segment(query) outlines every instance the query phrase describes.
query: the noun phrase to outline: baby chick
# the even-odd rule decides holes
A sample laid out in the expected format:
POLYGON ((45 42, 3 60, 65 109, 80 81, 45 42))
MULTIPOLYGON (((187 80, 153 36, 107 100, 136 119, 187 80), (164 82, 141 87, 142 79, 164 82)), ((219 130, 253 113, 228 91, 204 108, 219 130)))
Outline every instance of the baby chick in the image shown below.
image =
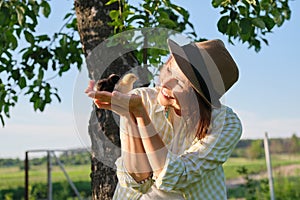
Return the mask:
MULTIPOLYGON (((127 93, 131 90, 133 89, 133 85, 134 83, 137 79, 136 75, 132 73, 128 73, 120 80, 119 76, 115 74, 111 74, 108 78, 101 79, 96 82, 94 86, 94 90, 97 91, 106 91, 111 92, 115 90, 120 92, 123 93, 127 93)), ((104 131, 104 125, 107 118, 107 114, 106 114, 105 110, 100 109, 95 106, 95 111, 96 117, 99 123, 101 123, 102 131, 104 131)), ((113 113, 113 115, 116 121, 119 121, 119 117, 117 116, 113 113)))
POLYGON ((133 85, 137 79, 138 79, 136 75, 132 73, 130 73, 126 74, 117 84, 116 83, 115 90, 120 92, 123 93, 127 93, 131 90, 133 89, 133 85))
POLYGON ((105 91, 112 92, 114 90, 115 84, 119 81, 120 77, 119 76, 115 74, 111 74, 108 78, 106 78, 98 80, 94 86, 94 90, 97 91, 105 91))
MULTIPOLYGON (((94 86, 94 91, 106 91, 111 92, 114 90, 115 84, 119 81, 120 77, 119 76, 115 74, 111 74, 108 78, 101 79, 96 82, 94 86)), ((96 117, 98 121, 101 125, 102 129, 103 132, 104 130, 104 125, 107 118, 107 114, 105 110, 101 109, 100 109, 95 106, 95 111, 96 117)))

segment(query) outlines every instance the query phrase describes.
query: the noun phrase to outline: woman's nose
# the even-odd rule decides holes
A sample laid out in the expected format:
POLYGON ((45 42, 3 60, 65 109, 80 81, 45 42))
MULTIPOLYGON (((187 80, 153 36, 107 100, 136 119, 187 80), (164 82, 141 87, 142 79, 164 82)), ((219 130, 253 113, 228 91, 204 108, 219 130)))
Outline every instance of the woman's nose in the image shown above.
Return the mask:
POLYGON ((162 82, 162 86, 164 86, 171 89, 175 87, 177 83, 177 80, 175 78, 171 77, 169 78, 165 78, 162 82))

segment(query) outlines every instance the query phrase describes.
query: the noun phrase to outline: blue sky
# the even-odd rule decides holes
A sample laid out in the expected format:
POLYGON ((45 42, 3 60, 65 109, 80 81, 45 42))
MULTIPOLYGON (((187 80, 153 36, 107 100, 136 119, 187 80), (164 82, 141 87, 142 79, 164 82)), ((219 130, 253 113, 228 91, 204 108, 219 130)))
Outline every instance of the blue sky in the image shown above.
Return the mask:
MULTIPOLYGON (((198 35, 209 39, 218 38, 223 40, 238 64, 240 71, 240 78, 238 82, 227 94, 223 102, 233 108, 239 115, 242 121, 244 129, 242 138, 263 138, 265 131, 272 137, 290 137, 294 132, 300 137, 300 108, 298 104, 300 97, 298 78, 300 74, 299 60, 300 10, 300 1, 291 1, 290 5, 292 9, 292 18, 279 28, 275 28, 273 33, 268 35, 269 46, 263 45, 262 50, 258 53, 244 45, 238 43, 234 46, 227 43, 227 38, 218 32, 216 25, 219 15, 218 10, 212 8, 209 1, 204 1, 190 0, 180 1, 174 1, 186 8, 190 13, 192 22, 198 35)), ((33 111, 32 105, 27 103, 28 98, 24 97, 11 112, 11 118, 6 120, 6 126, 0 130, 0 157, 18 157, 23 158, 26 150, 37 149, 64 149, 89 146, 89 139, 87 129, 88 116, 91 110, 91 101, 84 96, 83 91, 88 80, 86 69, 79 73, 75 68, 61 78, 57 78, 53 83, 59 88, 59 93, 62 98, 62 104, 55 101, 42 113, 33 111)), ((58 30, 63 24, 62 20, 66 12, 71 8, 73 1, 69 0, 51 0, 52 12, 49 19, 40 21, 39 32, 50 33, 58 30)))

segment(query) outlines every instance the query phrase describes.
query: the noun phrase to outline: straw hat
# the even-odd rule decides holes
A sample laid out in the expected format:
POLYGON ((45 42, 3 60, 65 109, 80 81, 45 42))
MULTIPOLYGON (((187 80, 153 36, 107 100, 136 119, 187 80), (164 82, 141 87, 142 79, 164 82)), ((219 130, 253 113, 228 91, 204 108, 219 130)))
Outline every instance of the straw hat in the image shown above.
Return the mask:
POLYGON ((213 105, 219 105, 219 100, 225 92, 229 90, 234 83, 238 80, 239 73, 238 68, 235 62, 221 40, 218 39, 192 43, 182 46, 178 45, 177 43, 170 39, 169 38, 168 43, 170 51, 179 67, 189 80, 196 91, 209 103, 213 105))

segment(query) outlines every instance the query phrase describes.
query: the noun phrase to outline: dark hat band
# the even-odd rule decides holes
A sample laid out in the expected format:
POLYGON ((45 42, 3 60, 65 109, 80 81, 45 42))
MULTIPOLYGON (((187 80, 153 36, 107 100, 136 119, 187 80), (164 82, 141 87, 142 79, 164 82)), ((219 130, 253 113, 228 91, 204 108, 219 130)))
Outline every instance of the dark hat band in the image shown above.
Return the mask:
POLYGON ((192 67, 194 73, 198 82, 199 83, 192 82, 193 87, 194 87, 199 94, 203 94, 205 98, 210 102, 208 103, 214 104, 219 102, 219 99, 217 93, 214 89, 213 84, 208 71, 203 57, 198 47, 194 44, 190 44, 182 47, 186 55, 188 60, 185 62, 189 62, 189 63, 192 67), (198 84, 201 90, 200 92, 198 88, 198 87, 194 85, 198 84))

